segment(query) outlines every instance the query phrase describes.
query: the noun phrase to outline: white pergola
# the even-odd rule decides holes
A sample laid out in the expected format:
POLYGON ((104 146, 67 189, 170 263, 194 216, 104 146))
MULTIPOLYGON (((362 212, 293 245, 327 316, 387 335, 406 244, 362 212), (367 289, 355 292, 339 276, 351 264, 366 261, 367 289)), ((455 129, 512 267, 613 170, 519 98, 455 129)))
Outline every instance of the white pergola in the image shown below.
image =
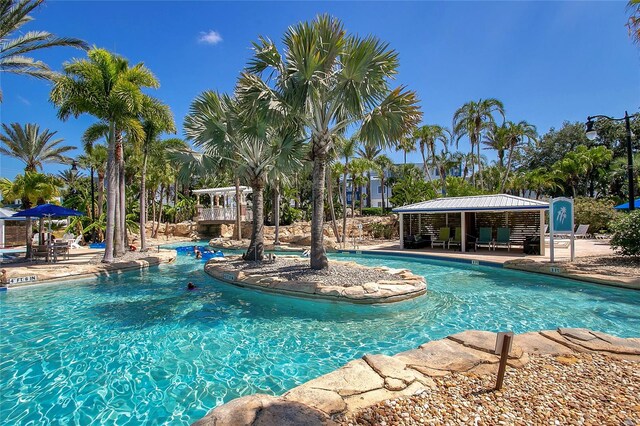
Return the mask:
POLYGON ((400 240, 400 246, 404 249, 404 223, 407 215, 417 215, 418 223, 418 233, 422 226, 420 222, 424 214, 445 214, 446 225, 449 225, 449 215, 459 215, 460 219, 462 252, 466 251, 467 234, 466 223, 466 214, 471 213, 489 213, 504 214, 504 219, 508 222, 510 213, 533 212, 539 212, 539 226, 538 230, 540 239, 540 254, 544 256, 545 226, 545 211, 550 208, 547 202, 519 197, 506 194, 496 194, 488 195, 457 197, 439 198, 396 208, 392 211, 399 214, 400 240))
MULTIPOLYGON (((236 195, 236 186, 228 186, 230 187, 209 188, 193 190, 192 192, 196 195, 197 201, 198 220, 223 221, 235 220, 237 212, 236 195), (209 195, 210 202, 208 207, 203 206, 200 199, 201 195, 209 195)), ((246 196, 252 192, 252 188, 245 186, 240 186, 240 207, 242 220, 250 220, 250 212, 246 207, 247 201, 246 196)))

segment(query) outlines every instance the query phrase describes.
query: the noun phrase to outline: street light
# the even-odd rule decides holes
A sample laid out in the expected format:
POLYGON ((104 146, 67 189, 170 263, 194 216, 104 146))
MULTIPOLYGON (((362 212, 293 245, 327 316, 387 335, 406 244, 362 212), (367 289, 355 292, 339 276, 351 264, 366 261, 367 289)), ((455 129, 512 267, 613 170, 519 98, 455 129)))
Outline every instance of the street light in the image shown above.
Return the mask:
POLYGON ((598 118, 606 119, 612 121, 625 121, 626 134, 627 138, 627 161, 628 175, 629 197, 629 210, 635 210, 635 204, 634 202, 635 198, 633 168, 633 161, 632 142, 630 122, 630 118, 633 117, 640 116, 638 113, 630 115, 625 110, 625 116, 622 118, 615 118, 603 115, 588 116, 586 124, 586 135, 588 139, 593 141, 598 137, 597 132, 594 127, 594 123, 593 119, 598 118))

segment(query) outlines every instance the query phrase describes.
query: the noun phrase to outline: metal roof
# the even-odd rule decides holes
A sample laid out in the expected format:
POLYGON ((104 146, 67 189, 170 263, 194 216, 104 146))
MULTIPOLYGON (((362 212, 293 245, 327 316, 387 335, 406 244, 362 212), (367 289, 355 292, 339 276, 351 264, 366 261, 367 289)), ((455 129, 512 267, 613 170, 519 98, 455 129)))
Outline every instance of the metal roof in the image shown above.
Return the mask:
POLYGON ((547 202, 519 197, 506 194, 497 194, 493 195, 487 195, 456 197, 439 198, 395 208, 391 211, 398 213, 445 212, 480 211, 515 211, 538 210, 545 210, 550 207, 547 202))

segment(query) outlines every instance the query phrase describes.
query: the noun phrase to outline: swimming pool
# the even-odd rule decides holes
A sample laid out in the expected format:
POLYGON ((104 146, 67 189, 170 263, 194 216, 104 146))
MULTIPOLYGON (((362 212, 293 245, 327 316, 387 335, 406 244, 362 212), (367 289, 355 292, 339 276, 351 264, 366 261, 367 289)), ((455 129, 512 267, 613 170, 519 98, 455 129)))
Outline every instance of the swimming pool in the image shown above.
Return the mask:
POLYGON ((333 369, 365 353, 394 353, 466 329, 529 331, 560 326, 587 327, 621 336, 640 336, 640 292, 579 283, 552 277, 493 268, 400 257, 336 254, 331 257, 352 260, 365 264, 408 268, 427 277, 429 293, 416 299, 392 305, 359 306, 258 293, 216 282, 202 272, 202 263, 188 256, 179 256, 177 263, 95 280, 0 292, 0 425, 52 422, 77 424, 188 424, 205 415, 211 408, 236 397, 257 392, 277 394, 333 369), (191 292, 184 290, 188 280, 197 284, 198 290, 191 292))

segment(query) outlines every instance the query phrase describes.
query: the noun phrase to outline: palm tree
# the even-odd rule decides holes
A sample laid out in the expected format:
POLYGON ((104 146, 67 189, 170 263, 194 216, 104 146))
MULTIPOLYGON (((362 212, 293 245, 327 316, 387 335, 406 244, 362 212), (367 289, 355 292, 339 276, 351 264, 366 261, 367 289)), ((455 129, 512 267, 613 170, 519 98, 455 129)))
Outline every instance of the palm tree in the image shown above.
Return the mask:
POLYGON ((629 12, 629 16, 627 24, 627 27, 629 31, 629 34, 635 44, 640 44, 640 0, 629 0, 627 5, 627 9, 629 12))
POLYGON ((445 147, 441 152, 434 157, 434 162, 438 169, 440 177, 441 185, 441 192, 444 197, 446 194, 446 179, 448 171, 455 167, 459 164, 459 162, 456 155, 448 151, 445 147))
MULTIPOLYGON (((51 79, 55 75, 45 63, 24 55, 31 52, 57 46, 66 46, 84 49, 88 49, 88 45, 83 41, 75 38, 59 37, 44 31, 30 31, 19 35, 21 27, 34 19, 28 14, 42 4, 44 0, 3 0, 0 4, 0 72, 8 72, 21 75, 26 75, 43 79, 51 79)), ((2 93, 0 89, 0 103, 2 100, 2 93)))
POLYGON ((374 161, 376 171, 379 176, 380 182, 381 193, 382 203, 382 212, 384 216, 386 206, 385 201, 386 174, 393 166, 393 161, 386 155, 383 154, 376 157, 374 161))
POLYGON ((98 194, 96 202, 96 218, 92 218, 93 221, 102 215, 104 203, 104 187, 107 158, 107 146, 100 144, 86 143, 84 144, 85 154, 78 157, 80 165, 85 168, 93 168, 97 175, 97 188, 98 194))
POLYGON ((115 255, 123 255, 125 234, 124 229, 125 216, 124 211, 124 154, 122 136, 123 129, 138 140, 143 138, 143 129, 137 118, 142 109, 145 97, 140 88, 149 87, 155 88, 160 85, 151 72, 140 63, 130 68, 126 59, 102 49, 94 48, 88 52, 88 59, 77 60, 64 64, 64 75, 56 78, 50 96, 53 103, 59 108, 58 115, 60 119, 66 120, 72 115, 76 117, 85 113, 95 116, 108 128, 107 142, 108 158, 106 171, 107 189, 106 246, 103 262, 112 263, 115 255))
POLYGON ((436 144, 439 140, 446 147, 448 140, 446 130, 442 126, 436 125, 423 125, 414 131, 413 136, 418 142, 418 146, 422 157, 425 176, 426 176, 430 182, 432 179, 429 169, 429 164, 435 164, 434 159, 435 158, 436 144))
POLYGON ((488 149, 492 149, 497 152, 498 160, 498 165, 502 170, 504 167, 504 161, 505 155, 508 149, 507 133, 508 131, 507 126, 503 124, 499 126, 494 123, 490 125, 488 130, 484 136, 482 142, 488 149))
POLYGON ((313 163, 312 180, 312 219, 310 263, 313 269, 327 269, 328 263, 323 244, 323 231, 326 169, 329 155, 336 135, 342 134, 348 127, 355 127, 363 142, 389 147, 415 125, 421 117, 415 94, 402 87, 391 89, 389 80, 398 72, 398 54, 372 35, 364 38, 354 35, 348 35, 340 21, 327 15, 321 15, 312 22, 305 22, 289 27, 283 38, 287 54, 281 55, 272 41, 262 38, 254 44, 254 55, 245 74, 245 79, 253 81, 253 99, 273 115, 282 117, 294 115, 307 132, 311 146, 310 157, 313 163))
MULTIPOLYGON (((360 158, 362 158, 368 161, 372 164, 374 164, 375 160, 382 152, 380 146, 374 143, 364 143, 358 147, 356 151, 360 158)), ((372 196, 371 191, 371 170, 367 170, 366 174, 367 184, 367 189, 366 206, 371 208, 371 200, 372 196)))
MULTIPOLYGON (((471 101, 465 104, 454 113, 453 122, 453 132, 456 136, 456 143, 464 135, 468 136, 470 143, 471 153, 476 147, 476 162, 478 166, 478 173, 481 180, 480 142, 484 131, 490 128, 491 124, 495 122, 494 114, 498 113, 504 118, 504 106, 501 101, 493 98, 481 99, 478 101, 471 101)), ((475 184, 476 176, 474 172, 474 165, 472 162, 471 167, 471 171, 475 184)), ((480 182, 481 187, 483 182, 480 182)))
POLYGON ((412 152, 416 150, 416 141, 414 137, 412 132, 410 135, 407 135, 400 137, 396 143, 396 151, 403 151, 403 163, 407 165, 407 154, 412 152))
MULTIPOLYGON (((146 174, 150 148, 165 148, 153 146, 159 135, 164 132, 175 132, 175 123, 170 108, 166 105, 155 99, 148 97, 142 108, 141 115, 142 125, 145 135, 142 144, 142 166, 140 172, 140 191, 139 195, 140 211, 140 239, 141 251, 147 251, 146 238, 147 205, 146 174)), ((161 149, 162 154, 167 152, 161 149)))
POLYGON ((506 141, 508 152, 508 158, 505 173, 505 175, 500 188, 500 192, 502 192, 506 184, 510 172, 514 150, 526 141, 527 143, 535 142, 537 135, 536 127, 523 120, 518 123, 515 123, 511 121, 507 121, 504 126, 506 127, 506 141))
MULTIPOLYGON (((342 244, 346 242, 347 211, 348 204, 347 203, 347 178, 350 173, 350 160, 354 157, 357 144, 357 138, 353 137, 347 139, 342 138, 336 147, 337 153, 339 157, 344 159, 343 170, 343 182, 342 191, 343 213, 342 240, 342 244)), ((352 193, 352 198, 356 196, 352 193)))
POLYGON ((62 154, 75 149, 73 146, 58 146, 65 140, 61 138, 53 139, 57 132, 50 132, 47 128, 41 133, 38 124, 27 124, 23 127, 17 123, 13 123, 9 126, 2 123, 4 134, 0 134, 0 141, 4 144, 0 148, 0 153, 9 156, 16 158, 25 163, 25 171, 32 172, 42 169, 43 163, 68 163, 72 160, 62 154))

